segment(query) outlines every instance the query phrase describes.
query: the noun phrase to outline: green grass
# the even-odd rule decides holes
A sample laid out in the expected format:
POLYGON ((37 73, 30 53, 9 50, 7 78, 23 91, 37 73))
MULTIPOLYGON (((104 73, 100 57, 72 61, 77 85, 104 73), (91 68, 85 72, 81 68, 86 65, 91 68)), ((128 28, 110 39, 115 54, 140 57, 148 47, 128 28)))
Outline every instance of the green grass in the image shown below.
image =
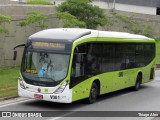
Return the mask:
POLYGON ((0 68, 0 98, 3 98, 4 97, 17 95, 17 81, 19 74, 19 69, 21 68, 17 67, 13 67, 15 68, 0 68))
POLYGON ((9 90, 4 92, 5 91, 0 91, 0 100, 4 98, 13 97, 14 96, 18 96, 18 94, 17 89, 13 90, 9 90))
POLYGON ((46 0, 27 0, 27 4, 35 4, 48 5, 54 5, 52 3, 46 0))

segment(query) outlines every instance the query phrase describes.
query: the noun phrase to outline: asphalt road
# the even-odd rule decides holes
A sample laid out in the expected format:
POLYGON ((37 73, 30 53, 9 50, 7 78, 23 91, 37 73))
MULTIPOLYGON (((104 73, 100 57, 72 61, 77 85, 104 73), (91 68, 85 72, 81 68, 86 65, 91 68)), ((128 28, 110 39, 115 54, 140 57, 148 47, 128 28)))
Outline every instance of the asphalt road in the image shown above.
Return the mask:
MULTIPOLYGON (((146 117, 110 117, 65 117, 63 116, 68 116, 76 114, 78 110, 79 111, 160 111, 160 70, 156 71, 156 76, 154 81, 142 85, 140 90, 138 91, 132 91, 129 89, 127 89, 107 94, 103 95, 99 97, 96 103, 92 104, 87 104, 83 101, 78 101, 71 104, 65 104, 57 103, 42 101, 28 99, 24 99, 22 98, 14 100, 10 100, 10 102, 5 102, 7 101, 0 102, 0 111, 33 111, 37 112, 40 111, 65 111, 59 113, 58 112, 59 116, 53 117, 47 118, 49 117, 42 118, 38 118, 38 120, 42 119, 43 120, 70 120, 74 119, 75 120, 75 118, 79 120, 83 119, 87 119, 88 120, 92 119, 101 120, 99 119, 106 120, 149 120, 153 118, 153 117, 146 118, 146 117)), ((94 116, 96 112, 92 112, 89 114, 93 114, 93 116, 94 116)), ((19 118, 10 118, 13 120, 17 120, 19 118)), ((128 113, 121 113, 124 114, 130 114, 128 113)), ((34 119, 35 118, 30 118, 30 120, 34 119)), ((0 119, 4 119, 5 118, 0 118, 0 119)), ((105 112, 103 114, 105 116, 105 112)), ((87 112, 85 113, 88 114, 87 112)))

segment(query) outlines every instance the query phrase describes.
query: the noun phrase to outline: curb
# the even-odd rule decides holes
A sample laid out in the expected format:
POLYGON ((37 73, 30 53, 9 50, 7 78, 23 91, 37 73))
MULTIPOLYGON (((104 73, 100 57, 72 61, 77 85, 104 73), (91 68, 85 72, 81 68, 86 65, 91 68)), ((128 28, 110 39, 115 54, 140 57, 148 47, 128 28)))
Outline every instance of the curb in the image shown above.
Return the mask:
POLYGON ((1 99, 0 104, 0 108, 7 105, 10 105, 18 103, 25 101, 28 101, 33 99, 23 98, 25 97, 13 96, 9 96, 11 97, 7 97, 3 99, 1 99))
POLYGON ((15 99, 13 98, 18 98, 19 96, 17 94, 16 96, 12 96, 1 98, 0 97, 0 102, 6 100, 15 99))

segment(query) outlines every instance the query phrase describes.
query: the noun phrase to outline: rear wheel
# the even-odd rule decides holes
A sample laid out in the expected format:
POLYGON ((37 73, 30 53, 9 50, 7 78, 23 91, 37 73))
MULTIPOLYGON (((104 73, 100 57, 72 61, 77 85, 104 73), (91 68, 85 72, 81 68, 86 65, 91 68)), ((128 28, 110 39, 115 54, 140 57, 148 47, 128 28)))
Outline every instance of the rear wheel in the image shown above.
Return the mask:
POLYGON ((138 75, 136 81, 135 86, 132 88, 136 91, 138 91, 140 87, 141 83, 142 77, 141 75, 138 75))
POLYGON ((98 94, 98 87, 96 83, 94 82, 93 81, 92 86, 90 90, 90 94, 88 100, 89 103, 91 104, 95 102, 96 102, 96 101, 98 94))

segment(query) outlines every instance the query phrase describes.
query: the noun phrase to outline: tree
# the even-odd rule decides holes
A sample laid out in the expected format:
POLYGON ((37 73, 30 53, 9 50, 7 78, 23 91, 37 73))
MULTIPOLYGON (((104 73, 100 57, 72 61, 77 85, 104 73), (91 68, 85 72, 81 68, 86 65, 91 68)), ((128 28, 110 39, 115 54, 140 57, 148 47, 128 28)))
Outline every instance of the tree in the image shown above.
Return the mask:
POLYGON ((26 19, 20 22, 20 26, 22 26, 23 27, 31 24, 36 23, 38 27, 42 28, 46 28, 48 26, 44 23, 49 20, 48 19, 43 13, 42 13, 38 11, 31 11, 33 12, 28 12, 27 15, 28 15, 26 19))
POLYGON ((9 30, 3 27, 2 28, 2 23, 5 22, 10 23, 11 21, 11 17, 9 16, 7 16, 0 14, 0 33, 9 33, 9 30))
POLYGON ((67 0, 61 4, 57 7, 57 11, 62 12, 68 13, 76 17, 76 19, 80 21, 85 22, 87 28, 94 29, 95 29, 99 26, 97 25, 104 26, 107 22, 108 21, 104 14, 102 9, 101 9, 97 6, 92 5, 91 2, 93 1, 89 0, 67 0))
POLYGON ((57 12, 56 15, 59 19, 61 19, 64 25, 62 26, 65 27, 77 27, 84 28, 86 26, 85 22, 81 21, 80 21, 74 16, 68 13, 62 12, 57 12))

